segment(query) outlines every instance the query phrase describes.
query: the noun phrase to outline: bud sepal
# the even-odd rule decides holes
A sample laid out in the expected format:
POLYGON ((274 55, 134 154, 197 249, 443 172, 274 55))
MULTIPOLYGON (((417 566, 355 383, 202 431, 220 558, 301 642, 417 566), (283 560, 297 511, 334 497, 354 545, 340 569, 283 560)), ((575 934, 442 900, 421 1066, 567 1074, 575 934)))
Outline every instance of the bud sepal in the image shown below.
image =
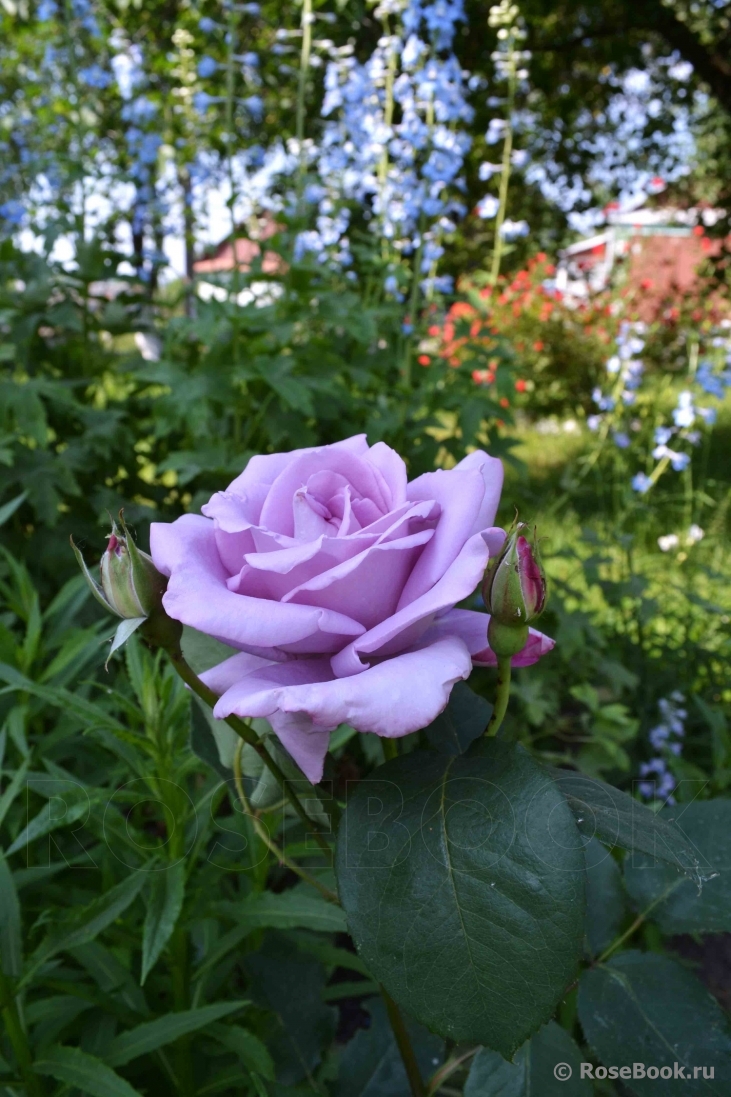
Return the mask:
POLYGON ((519 653, 528 641, 528 627, 544 610, 546 599, 546 582, 538 551, 534 529, 531 543, 527 535, 531 532, 527 524, 516 521, 507 536, 501 550, 488 564, 481 588, 483 600, 491 617, 488 632, 490 647, 497 656, 511 657, 519 653))

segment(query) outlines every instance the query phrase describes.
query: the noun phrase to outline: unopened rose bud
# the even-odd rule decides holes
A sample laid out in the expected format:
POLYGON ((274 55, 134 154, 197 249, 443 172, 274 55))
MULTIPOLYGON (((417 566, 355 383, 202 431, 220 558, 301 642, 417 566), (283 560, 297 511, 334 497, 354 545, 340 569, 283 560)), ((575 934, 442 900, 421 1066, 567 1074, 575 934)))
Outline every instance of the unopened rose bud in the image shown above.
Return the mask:
POLYGON ((156 569, 150 556, 138 548, 124 526, 121 532, 114 522, 106 550, 100 561, 101 587, 107 602, 112 610, 125 619, 149 617, 161 603, 161 599, 166 587, 166 580, 156 569))
POLYGON ((156 568, 150 556, 138 548, 128 531, 120 511, 120 529, 114 521, 106 550, 100 561, 101 585, 96 581, 89 571, 78 548, 71 539, 72 547, 85 578, 94 596, 106 609, 122 619, 112 646, 112 651, 121 646, 137 627, 144 625, 143 636, 154 646, 167 646, 179 638, 181 626, 167 616, 162 605, 162 598, 168 581, 156 568))
POLYGON ((534 532, 532 545, 528 539, 529 527, 524 523, 517 523, 509 533, 501 551, 488 565, 482 585, 482 596, 491 618, 487 633, 491 648, 498 655, 513 655, 521 651, 528 639, 528 627, 543 611, 546 599, 546 580, 540 561, 534 532))

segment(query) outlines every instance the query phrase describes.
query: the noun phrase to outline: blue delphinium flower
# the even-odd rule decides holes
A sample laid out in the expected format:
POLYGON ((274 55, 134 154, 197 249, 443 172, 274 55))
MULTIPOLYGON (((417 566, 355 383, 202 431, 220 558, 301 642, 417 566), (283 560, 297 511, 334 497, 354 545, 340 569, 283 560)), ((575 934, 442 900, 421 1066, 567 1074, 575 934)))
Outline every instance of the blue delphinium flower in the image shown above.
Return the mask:
POLYGON ((478 203, 475 209, 476 215, 482 219, 490 219, 496 216, 500 204, 498 199, 492 195, 485 195, 478 203))
POLYGON ((36 13, 37 19, 42 22, 46 22, 51 20, 57 16, 58 12, 58 7, 55 0, 40 0, 36 13))
POLYGON ((632 478, 631 485, 633 490, 641 494, 646 493, 652 485, 651 478, 644 473, 638 473, 632 478))
POLYGON ((22 224, 25 216, 25 208, 21 202, 17 200, 12 199, 0 204, 0 217, 10 224, 16 226, 22 224))
POLYGON ((198 62, 197 71, 200 78, 205 79, 212 76, 218 70, 218 64, 215 59, 209 56, 205 56, 198 62))
POLYGON ((95 63, 87 67, 78 70, 78 77, 81 83, 85 84, 86 86, 98 89, 106 89, 112 82, 112 75, 101 68, 101 66, 95 63))
POLYGON ((640 765, 640 775, 643 779, 638 786, 639 793, 646 799, 658 798, 674 804, 672 794, 676 782, 668 767, 668 756, 680 757, 682 751, 683 741, 685 734, 685 723, 688 713, 685 707, 685 697, 681 692, 675 691, 667 698, 662 698, 658 703, 661 719, 648 733, 649 743, 659 755, 640 765))

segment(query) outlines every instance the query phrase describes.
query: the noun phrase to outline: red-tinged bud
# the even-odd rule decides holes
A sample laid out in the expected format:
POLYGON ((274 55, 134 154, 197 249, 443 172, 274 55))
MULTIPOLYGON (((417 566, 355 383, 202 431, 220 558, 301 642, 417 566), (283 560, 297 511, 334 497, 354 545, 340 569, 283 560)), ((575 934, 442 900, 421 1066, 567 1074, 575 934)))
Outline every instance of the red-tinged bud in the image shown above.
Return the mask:
POLYGON ((138 548, 128 531, 120 511, 120 528, 113 522, 106 550, 100 561, 101 584, 97 583, 89 571, 80 552, 72 540, 71 544, 85 578, 96 599, 109 611, 123 619, 111 648, 112 653, 140 626, 146 640, 154 646, 167 646, 177 643, 181 630, 180 624, 167 616, 162 604, 162 598, 168 581, 156 568, 150 556, 138 548))
POLYGON ((529 527, 524 523, 516 523, 509 533, 501 551, 488 565, 482 585, 482 596, 491 617, 488 633, 491 648, 498 655, 514 655, 521 651, 528 639, 528 627, 544 610, 546 598, 546 579, 540 562, 534 531, 532 545, 528 539, 529 527))
POLYGON ((157 571, 150 556, 137 548, 122 521, 122 531, 114 523, 106 550, 100 562, 101 586, 108 605, 119 616, 125 619, 148 618, 161 604, 161 599, 166 587, 166 579, 157 571))

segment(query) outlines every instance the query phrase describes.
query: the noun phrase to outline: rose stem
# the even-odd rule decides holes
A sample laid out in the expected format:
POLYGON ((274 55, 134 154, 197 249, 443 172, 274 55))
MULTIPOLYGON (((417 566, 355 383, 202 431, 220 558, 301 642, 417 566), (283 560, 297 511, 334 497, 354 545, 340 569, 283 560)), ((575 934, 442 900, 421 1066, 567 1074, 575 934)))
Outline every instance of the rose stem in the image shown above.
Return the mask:
POLYGON ((403 1017, 396 1003, 382 986, 381 992, 386 1008, 388 1016, 407 1076, 412 1097, 425 1097, 425 1090, 416 1058, 403 1017))
POLYGON ((497 656, 498 674, 494 710, 485 732, 486 737, 495 737, 503 721, 508 705, 510 693, 511 668, 512 656, 497 656))
POLYGON ((270 851, 279 861, 309 884, 318 890, 328 901, 339 904, 337 895, 304 869, 287 857, 285 853, 271 838, 266 828, 261 822, 257 813, 252 809, 245 792, 242 776, 241 759, 244 743, 240 739, 235 752, 233 762, 234 779, 239 798, 246 814, 250 819, 254 829, 261 840, 270 851))
MULTIPOLYGON (((296 794, 277 763, 271 756, 255 732, 239 717, 229 716, 224 720, 242 740, 254 748, 270 771, 280 784, 296 813, 305 826, 310 829, 322 850, 330 857, 332 850, 315 822, 308 816, 296 794)), ((212 709, 218 700, 217 695, 201 681, 186 661, 178 644, 166 649, 176 671, 193 692, 212 709)))

